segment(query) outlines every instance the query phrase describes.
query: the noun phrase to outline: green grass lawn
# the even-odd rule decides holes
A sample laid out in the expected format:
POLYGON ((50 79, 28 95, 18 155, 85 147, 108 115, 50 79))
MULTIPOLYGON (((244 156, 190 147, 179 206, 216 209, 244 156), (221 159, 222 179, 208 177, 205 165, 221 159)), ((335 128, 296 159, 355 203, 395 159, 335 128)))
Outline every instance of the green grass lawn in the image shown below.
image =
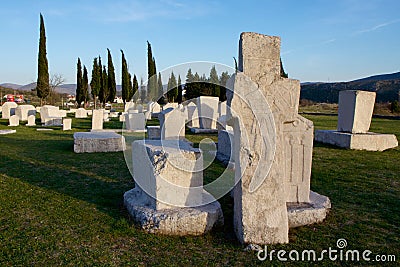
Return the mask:
MULTIPOLYGON (((19 266, 36 265, 47 266, 62 265, 81 266, 92 265, 117 266, 158 265, 162 266, 189 265, 228 266, 271 265, 269 261, 259 262, 255 252, 245 252, 242 245, 237 242, 233 230, 232 216, 233 203, 229 195, 220 199, 225 217, 225 225, 208 234, 198 237, 173 237, 147 234, 134 225, 123 206, 123 193, 131 189, 134 185, 122 153, 74 154, 73 149, 73 132, 86 131, 91 127, 90 119, 73 119, 73 130, 65 132, 56 127, 50 132, 38 132, 35 127, 7 127, 8 121, 0 119, 0 129, 18 129, 16 134, 0 135, 0 266, 19 266)), ((395 254, 398 264, 400 260, 400 148, 379 152, 352 151, 319 144, 315 144, 314 150, 311 189, 331 198, 332 209, 324 223, 289 230, 290 244, 269 246, 269 250, 299 250, 310 249, 321 251, 330 247, 335 248, 337 239, 345 238, 348 244, 347 249, 370 250, 375 254, 395 254)), ((394 133, 400 141, 400 120, 373 119, 371 130, 383 133, 394 133)), ((309 116, 317 129, 335 129, 337 116, 309 116)), ((214 162, 204 173, 205 183, 211 182, 225 170, 221 164, 214 162)), ((196 144, 206 137, 216 140, 216 136, 194 136, 187 132, 187 138, 196 144)), ((324 260, 317 265, 351 265, 355 263, 324 260)), ((105 123, 104 128, 121 128, 121 123, 115 120, 105 123)), ((290 263, 308 267, 309 262, 290 263)), ((274 265, 284 265, 276 260, 274 265)), ((359 265, 372 264, 363 262, 359 265)))

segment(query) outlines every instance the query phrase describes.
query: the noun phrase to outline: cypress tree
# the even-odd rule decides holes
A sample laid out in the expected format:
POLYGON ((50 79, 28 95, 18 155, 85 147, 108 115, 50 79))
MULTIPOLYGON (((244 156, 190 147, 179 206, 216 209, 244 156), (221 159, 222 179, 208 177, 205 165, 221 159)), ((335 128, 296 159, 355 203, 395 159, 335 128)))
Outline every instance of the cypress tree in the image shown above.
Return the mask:
POLYGON ((159 71, 158 75, 158 79, 157 94, 156 98, 159 105, 163 105, 167 102, 166 101, 164 94, 163 86, 162 81, 161 74, 159 71))
POLYGON ((137 96, 134 98, 139 98, 137 97, 138 93, 138 89, 139 87, 136 75, 134 74, 132 85, 131 95, 131 99, 133 96, 137 96))
POLYGON ((85 65, 83 69, 82 86, 82 92, 84 104, 85 107, 86 105, 86 104, 89 100, 88 82, 88 72, 86 67, 85 65))
POLYGON ((43 102, 45 98, 49 95, 50 90, 49 79, 48 64, 46 48, 46 40, 45 27, 43 17, 41 13, 40 16, 40 35, 39 42, 38 65, 38 73, 36 89, 37 95, 41 100, 41 105, 43 105, 43 102))
POLYGON ((116 88, 115 71, 113 63, 111 54, 109 49, 107 49, 108 53, 108 93, 106 101, 110 101, 112 103, 114 102, 116 95, 116 88))
POLYGON ((177 100, 178 104, 181 104, 183 101, 183 90, 181 80, 180 74, 178 77, 178 93, 177 100))
POLYGON ((127 64, 123 50, 121 50, 122 58, 122 73, 121 77, 122 81, 121 80, 122 92, 122 98, 125 106, 126 101, 129 101, 130 99, 129 95, 132 87, 132 84, 130 80, 130 75, 128 71, 128 67, 127 64))
POLYGON ((100 70, 101 72, 101 67, 99 67, 97 60, 97 58, 94 58, 93 63, 92 76, 90 85, 91 89, 91 93, 93 97, 94 101, 94 107, 96 110, 96 106, 97 98, 99 94, 101 83, 101 75, 100 70))
POLYGON ((152 50, 151 45, 147 40, 148 54, 148 80, 147 89, 148 93, 151 97, 152 98, 157 98, 158 96, 158 90, 157 75, 155 59, 152 54, 152 50))
POLYGON ((105 66, 102 66, 101 75, 101 85, 99 95, 99 99, 102 104, 103 107, 105 107, 105 103, 107 102, 108 94, 108 82, 107 71, 105 66))
POLYGON ((141 78, 140 87, 140 98, 142 103, 144 103, 145 102, 147 97, 146 92, 146 90, 143 83, 143 78, 141 78))
POLYGON ((219 79, 215 66, 215 65, 211 68, 210 73, 210 78, 209 80, 211 84, 211 96, 219 97, 220 96, 219 79))
POLYGON ((80 105, 81 107, 81 102, 83 101, 83 97, 82 84, 82 68, 80 59, 78 56, 77 69, 77 79, 76 96, 76 101, 79 109, 80 105))
POLYGON ((226 95, 226 84, 230 77, 227 71, 222 73, 220 77, 220 93, 219 100, 222 102, 227 100, 226 95))

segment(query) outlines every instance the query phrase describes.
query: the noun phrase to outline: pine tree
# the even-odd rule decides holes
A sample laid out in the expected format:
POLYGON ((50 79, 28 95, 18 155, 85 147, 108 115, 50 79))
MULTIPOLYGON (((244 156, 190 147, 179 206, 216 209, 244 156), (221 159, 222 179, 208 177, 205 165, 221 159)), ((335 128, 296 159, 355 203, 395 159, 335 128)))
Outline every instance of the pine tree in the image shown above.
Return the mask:
POLYGON ((211 91, 211 96, 219 97, 220 96, 220 92, 219 79, 215 66, 215 65, 211 68, 210 73, 210 77, 209 81, 211 84, 210 83, 211 91))
POLYGON ((227 100, 226 95, 226 84, 230 77, 230 76, 227 71, 222 73, 220 77, 220 93, 219 100, 222 102, 227 100))
POLYGON ((50 90, 49 79, 48 64, 46 48, 46 40, 45 27, 43 17, 41 13, 40 16, 40 35, 39 42, 38 65, 38 73, 36 89, 37 95, 41 100, 41 105, 43 105, 43 102, 45 98, 49 95, 50 90))
POLYGON ((173 102, 177 99, 178 93, 177 82, 175 76, 173 72, 171 72, 171 75, 168 82, 167 94, 168 102, 173 102))
POLYGON ((77 69, 77 79, 76 96, 76 100, 78 107, 78 109, 81 105, 81 103, 83 100, 82 82, 82 68, 80 59, 78 56, 77 69))
POLYGON ((121 77, 122 81, 121 80, 122 92, 122 97, 125 107, 126 102, 130 100, 131 99, 130 94, 132 90, 132 85, 129 72, 128 73, 128 68, 127 64, 123 50, 121 50, 122 58, 122 73, 121 77))
POLYGON ((114 102, 116 95, 116 86, 115 71, 113 63, 111 54, 109 49, 107 49, 108 53, 108 93, 106 101, 110 101, 112 103, 114 102))
POLYGON ((285 71, 283 67, 283 64, 281 58, 280 59, 280 76, 284 78, 288 78, 288 75, 285 71))
POLYGON ((189 68, 186 76, 186 83, 190 83, 193 82, 194 78, 193 74, 192 73, 191 68, 189 68))
POLYGON ((93 63, 92 76, 90 85, 91 89, 91 93, 93 97, 94 103, 94 107, 96 110, 97 98, 98 97, 101 85, 101 66, 99 67, 97 60, 97 58, 94 58, 93 63))
POLYGON ((156 97, 158 105, 164 105, 166 103, 166 99, 165 99, 163 86, 162 81, 161 74, 159 71, 158 76, 158 81, 157 92, 158 92, 156 97))
POLYGON ((181 79, 180 74, 178 77, 178 93, 177 100, 178 104, 181 104, 183 101, 183 91, 181 79))
POLYGON ((86 66, 84 65, 83 69, 82 86, 82 92, 83 96, 84 106, 86 106, 86 104, 89 100, 88 82, 88 72, 86 66))

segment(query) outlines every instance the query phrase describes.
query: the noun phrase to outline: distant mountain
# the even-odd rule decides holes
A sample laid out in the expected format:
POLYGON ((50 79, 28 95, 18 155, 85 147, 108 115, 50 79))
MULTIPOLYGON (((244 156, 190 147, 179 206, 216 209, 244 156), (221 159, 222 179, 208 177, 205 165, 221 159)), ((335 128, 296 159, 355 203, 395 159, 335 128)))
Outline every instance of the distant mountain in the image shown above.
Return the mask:
POLYGON ((2 83, 4 84, 0 84, 0 86, 6 88, 15 89, 15 90, 21 87, 21 85, 10 83, 2 83))
POLYGON ((301 94, 300 98, 309 100, 316 102, 337 103, 340 90, 356 90, 373 91, 377 93, 376 102, 389 102, 400 99, 400 72, 397 73, 376 75, 348 82, 318 83, 301 83, 301 94))

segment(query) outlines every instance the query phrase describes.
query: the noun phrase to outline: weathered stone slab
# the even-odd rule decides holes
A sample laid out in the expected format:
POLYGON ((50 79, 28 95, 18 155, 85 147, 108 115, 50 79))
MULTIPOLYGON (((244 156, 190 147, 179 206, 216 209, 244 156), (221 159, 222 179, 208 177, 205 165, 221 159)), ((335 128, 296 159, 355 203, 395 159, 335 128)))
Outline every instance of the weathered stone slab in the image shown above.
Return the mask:
POLYGON ((27 122, 26 126, 36 126, 35 119, 36 121, 36 116, 34 115, 29 115, 28 118, 28 124, 27 122))
POLYGON ((180 104, 176 103, 172 102, 173 103, 168 103, 163 106, 163 110, 165 110, 169 108, 175 109, 179 107, 177 106, 180 104))
POLYGON ((218 133, 218 146, 217 156, 216 154, 217 159, 223 163, 223 164, 228 165, 229 163, 234 161, 232 156, 230 152, 235 150, 233 149, 232 149, 234 142, 233 144, 234 138, 234 134, 233 130, 220 130, 218 133))
POLYGON ((359 150, 376 151, 383 151, 388 149, 398 147, 398 140, 394 134, 382 134, 369 132, 364 134, 356 134, 334 131, 336 130, 317 130, 315 133, 315 140, 320 142, 333 145, 344 148, 351 149, 359 150))
POLYGON ((78 108, 75 112, 75 118, 87 118, 87 110, 83 108, 78 108))
POLYGON ((331 207, 331 203, 328 197, 318 194, 310 190, 309 202, 305 203, 287 203, 288 211, 288 216, 289 228, 294 228, 302 226, 309 225, 322 222, 326 217, 331 207))
POLYGON ((44 126, 62 126, 62 122, 63 118, 61 117, 47 117, 45 118, 44 119, 44 126))
POLYGON ((344 91, 340 91, 339 95, 338 125, 337 130, 342 132, 359 133, 367 133, 369 129, 373 112, 376 94, 375 92, 360 91, 352 90, 348 90, 344 91))
POLYGON ((16 133, 16 132, 15 128, 14 130, 0 130, 0 135, 4 135, 9 134, 16 133))
POLYGON ((19 116, 15 115, 13 115, 9 117, 9 125, 7 126, 19 126, 19 116))
POLYGON ((93 110, 92 121, 92 130, 102 130, 103 128, 104 110, 102 109, 98 109, 100 110, 93 110))
MULTIPOLYGON (((48 105, 44 105, 44 106, 40 108, 41 122, 41 123, 45 123, 46 119, 48 118, 61 119, 64 117, 66 117, 66 111, 64 110, 59 110, 59 108, 54 106, 48 105)), ((62 123, 58 124, 61 125, 62 123)))
POLYGON ((225 116, 227 113, 227 102, 225 101, 223 102, 219 102, 218 111, 219 116, 217 117, 225 116))
POLYGON ((159 104, 156 102, 149 102, 148 105, 147 109, 152 113, 157 113, 161 112, 161 108, 159 104))
POLYGON ((217 129, 216 123, 217 123, 218 116, 218 112, 219 98, 217 97, 201 96, 197 98, 197 105, 199 122, 200 128, 205 129, 217 129))
MULTIPOLYGON (((199 207, 187 207, 170 209, 158 210, 147 207, 147 198, 143 196, 144 192, 135 188, 124 194, 124 203, 129 213, 135 221, 139 223, 140 227, 150 233, 158 234, 182 236, 193 235, 201 235, 210 231, 214 226, 223 225, 223 217, 222 210, 218 201, 199 207)), ((203 191, 204 197, 209 198, 213 197, 209 193, 203 191)))
POLYGON ((173 140, 139 140, 132 143, 132 158, 135 183, 141 190, 145 191, 148 196, 148 206, 154 210, 169 209, 179 207, 194 207, 202 204, 203 184, 202 162, 200 150, 192 147, 187 143, 183 141, 173 140))
POLYGON ((128 113, 124 116, 126 116, 125 120, 125 124, 126 130, 133 131, 139 131, 144 132, 145 130, 145 123, 146 125, 145 117, 143 113, 128 113))
POLYGON ((166 140, 172 140, 181 139, 185 137, 185 122, 186 118, 185 114, 182 109, 178 108, 174 109, 172 108, 168 108, 159 113, 159 117, 161 134, 161 139, 166 140))
POLYGON ((84 153, 105 152, 116 152, 125 150, 125 141, 124 137, 114 132, 102 131, 96 131, 92 132, 78 132, 74 133, 74 153, 84 153))
POLYGON ((148 139, 153 140, 160 140, 161 138, 161 131, 160 126, 147 126, 147 129, 148 139))
POLYGON ((187 121, 187 125, 190 127, 198 128, 200 127, 199 123, 198 112, 196 104, 192 102, 190 102, 186 107, 187 112, 188 116, 187 121))
POLYGON ((72 119, 70 118, 64 118, 63 121, 63 131, 71 130, 72 123, 72 119))
POLYGON ((36 115, 36 109, 34 106, 30 105, 19 105, 15 110, 15 115, 19 116, 21 122, 22 121, 27 121, 29 115, 36 115))
POLYGON ((18 105, 14 102, 5 102, 2 106, 2 119, 8 119, 13 115, 15 115, 15 111, 18 105))

